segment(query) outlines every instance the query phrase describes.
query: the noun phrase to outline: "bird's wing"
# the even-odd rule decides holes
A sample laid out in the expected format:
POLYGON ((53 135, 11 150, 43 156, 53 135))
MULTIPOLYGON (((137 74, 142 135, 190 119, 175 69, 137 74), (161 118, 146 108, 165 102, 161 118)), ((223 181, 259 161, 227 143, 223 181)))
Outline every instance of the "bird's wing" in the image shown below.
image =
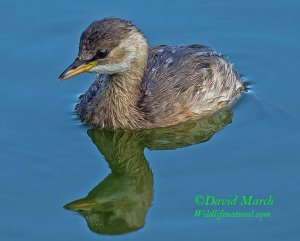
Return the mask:
MULTIPOLYGON (((221 92, 222 86, 212 86, 213 76, 216 69, 224 59, 218 54, 207 47, 201 45, 179 46, 176 47, 163 45, 151 47, 149 51, 148 66, 141 84, 142 96, 139 102, 139 107, 145 112, 149 119, 153 119, 153 122, 160 122, 167 123, 168 120, 173 123, 182 121, 191 118, 200 107, 201 98, 206 94, 208 88, 213 87, 217 92, 221 92)), ((202 105, 206 104, 202 100, 202 105)), ((204 109, 209 107, 202 107, 204 109)))

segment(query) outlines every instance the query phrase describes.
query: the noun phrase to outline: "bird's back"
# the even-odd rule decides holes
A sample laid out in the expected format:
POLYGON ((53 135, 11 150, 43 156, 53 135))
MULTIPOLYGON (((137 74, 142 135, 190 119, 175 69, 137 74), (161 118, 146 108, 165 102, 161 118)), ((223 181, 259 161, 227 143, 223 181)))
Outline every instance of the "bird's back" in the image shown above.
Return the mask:
POLYGON ((231 64, 223 57, 205 46, 200 45, 180 46, 167 46, 163 45, 149 48, 148 64, 141 85, 141 97, 138 104, 139 108, 145 113, 146 119, 156 126, 165 126, 177 124, 191 118, 210 114, 225 107, 230 105, 240 94, 243 89, 243 85, 238 75, 234 70, 231 64))

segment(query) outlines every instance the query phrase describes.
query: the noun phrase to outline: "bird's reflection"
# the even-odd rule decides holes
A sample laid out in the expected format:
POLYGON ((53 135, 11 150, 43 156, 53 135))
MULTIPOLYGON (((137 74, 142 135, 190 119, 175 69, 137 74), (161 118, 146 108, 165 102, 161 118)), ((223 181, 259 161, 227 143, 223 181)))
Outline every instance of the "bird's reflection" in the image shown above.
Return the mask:
POLYGON ((151 205, 153 197, 153 174, 145 157, 144 152, 145 147, 151 150, 167 150, 174 149, 204 142, 208 140, 218 131, 231 122, 232 112, 227 110, 212 116, 196 121, 186 123, 176 126, 151 130, 134 131, 122 130, 108 130, 96 128, 89 129, 87 133, 100 152, 108 163, 112 172, 94 188, 90 191, 86 197, 72 202, 66 205, 65 208, 74 211, 79 212, 86 220, 89 228, 96 233, 109 234, 120 234, 130 232, 139 229, 144 226, 144 222, 147 211, 151 205))

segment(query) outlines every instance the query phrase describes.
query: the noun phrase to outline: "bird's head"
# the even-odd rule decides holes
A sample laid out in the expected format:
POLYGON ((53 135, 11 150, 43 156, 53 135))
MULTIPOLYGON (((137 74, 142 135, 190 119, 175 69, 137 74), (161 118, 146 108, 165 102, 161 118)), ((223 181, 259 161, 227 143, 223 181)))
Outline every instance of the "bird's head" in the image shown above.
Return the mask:
POLYGON ((147 43, 141 32, 129 21, 116 18, 107 18, 93 22, 81 35, 78 54, 75 60, 58 78, 62 80, 67 79, 84 72, 90 72, 98 74, 112 74, 124 72, 131 68, 132 60, 137 60, 142 63, 147 60, 147 43))

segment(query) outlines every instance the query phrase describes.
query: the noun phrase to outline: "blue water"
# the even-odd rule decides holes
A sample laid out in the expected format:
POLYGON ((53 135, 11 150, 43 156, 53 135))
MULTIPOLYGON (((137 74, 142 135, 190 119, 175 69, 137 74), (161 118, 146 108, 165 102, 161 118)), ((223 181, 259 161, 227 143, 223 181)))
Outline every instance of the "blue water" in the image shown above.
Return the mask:
MULTIPOLYGON (((0 202, 1 206, 0 229, 0 240, 154 240, 299 240, 299 227, 299 154, 300 84, 299 80, 300 24, 300 2, 295 0, 253 1, 223 0, 209 1, 85 1, 43 1, 31 0, 25 1, 1 0, 0 5, 0 63, 1 73, 0 82, 1 110, 0 127, 0 202), (68 203, 84 197, 111 173, 102 150, 98 151, 97 145, 110 146, 110 134, 94 131, 80 123, 73 112, 78 96, 86 90, 95 77, 87 73, 64 82, 58 82, 57 77, 73 60, 77 53, 79 36, 90 22, 107 16, 115 16, 131 20, 143 31, 150 45, 163 44, 177 45, 198 43, 207 45, 229 57, 238 71, 244 75, 251 84, 251 89, 233 109, 232 122, 217 132, 209 132, 199 141, 182 148, 160 148, 162 143, 154 144, 152 152, 146 147, 144 164, 152 169, 145 184, 145 201, 153 203, 141 212, 145 222, 143 227, 130 233, 115 236, 99 234, 91 231, 83 216, 62 208, 68 203), (196 207, 194 199, 197 194, 207 194, 219 197, 226 197, 238 195, 273 196, 275 205, 256 209, 272 213, 270 218, 226 218, 219 220, 208 218, 193 217, 196 207)), ((111 183, 96 188, 93 195, 103 195, 102 188, 131 195, 131 184, 117 190, 119 186, 117 179, 112 178, 117 185, 111 188, 111 183)), ((122 209, 125 202, 117 200, 116 207, 122 209)), ((161 141, 158 134, 150 140, 161 141)))

